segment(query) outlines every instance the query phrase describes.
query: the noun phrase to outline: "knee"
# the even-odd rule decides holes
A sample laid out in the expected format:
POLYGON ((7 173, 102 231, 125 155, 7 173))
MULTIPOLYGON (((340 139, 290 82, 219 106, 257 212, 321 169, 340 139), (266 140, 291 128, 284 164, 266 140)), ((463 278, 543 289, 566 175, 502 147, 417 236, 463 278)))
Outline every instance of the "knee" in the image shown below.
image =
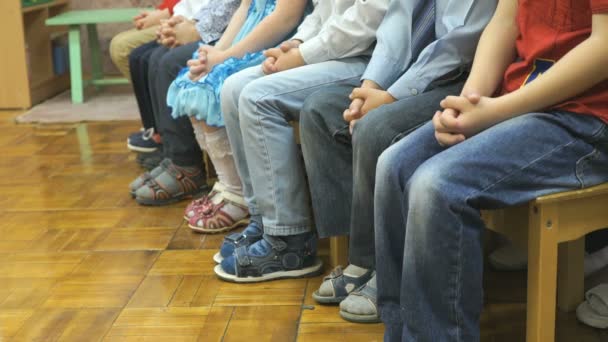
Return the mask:
POLYGON ((124 37, 124 32, 115 36, 110 42, 109 51, 111 59, 116 63, 126 59, 129 57, 130 50, 127 47, 124 37))
MULTIPOLYGON (((460 198, 466 196, 465 192, 457 189, 457 177, 451 170, 457 169, 435 160, 431 160, 418 167, 415 171, 407 184, 409 202, 411 207, 428 208, 435 207, 441 203, 455 203, 460 198)), ((421 209, 416 211, 423 212, 421 209)))
POLYGON ((403 182, 400 178, 401 171, 400 170, 399 150, 393 146, 382 153, 379 157, 376 166, 376 186, 377 192, 382 192, 385 190, 393 189, 397 186, 403 190, 405 182, 403 182))
POLYGON ((158 60, 158 71, 164 74, 173 79, 177 77, 178 74, 184 67, 186 60, 180 59, 180 54, 176 50, 181 47, 177 47, 168 51, 161 56, 158 60))
POLYGON ((394 138, 393 134, 387 126, 387 122, 383 115, 376 115, 372 112, 367 115, 356 123, 353 129, 352 138, 353 152, 356 157, 362 161, 366 160, 374 166, 382 152, 388 148, 393 142, 394 138))
POLYGON ((261 82, 252 81, 241 88, 238 98, 239 119, 242 124, 248 124, 252 122, 261 115, 263 115, 268 111, 263 111, 257 110, 261 107, 265 107, 264 102, 268 101, 268 97, 261 82))
POLYGON ((315 93, 308 97, 304 102, 301 110, 300 119, 300 134, 303 140, 309 136, 315 136, 319 134, 331 134, 329 127, 325 121, 323 113, 327 113, 325 108, 327 99, 323 96, 319 96, 319 93, 315 93))
POLYGON ((222 111, 224 117, 227 124, 230 122, 234 122, 238 120, 239 106, 239 101, 244 85, 238 73, 232 75, 225 80, 221 90, 220 98, 222 111))

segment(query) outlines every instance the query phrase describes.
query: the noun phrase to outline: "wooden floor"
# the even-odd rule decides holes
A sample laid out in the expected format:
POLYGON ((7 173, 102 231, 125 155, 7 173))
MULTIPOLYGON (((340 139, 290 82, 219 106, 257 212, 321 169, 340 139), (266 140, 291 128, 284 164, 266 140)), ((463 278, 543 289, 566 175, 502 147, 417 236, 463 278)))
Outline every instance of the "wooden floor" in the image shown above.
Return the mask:
MULTIPOLYGON (((271 282, 253 285, 238 285, 221 282, 214 277, 212 256, 221 242, 222 236, 208 236, 191 233, 182 220, 184 203, 164 208, 141 208, 129 197, 127 184, 141 172, 134 160, 136 155, 127 152, 125 141, 128 133, 139 128, 136 123, 104 123, 38 127, 12 124, 16 113, 0 112, 0 286, 0 341, 220 341, 382 341, 383 325, 350 324, 340 319, 337 307, 316 305, 309 294, 320 285, 321 278, 271 282)), ((482 341, 523 341, 525 326, 525 274, 486 272, 486 306, 482 320, 482 341)), ((579 325, 572 314, 558 314, 558 341, 608 341, 608 334, 579 325)))

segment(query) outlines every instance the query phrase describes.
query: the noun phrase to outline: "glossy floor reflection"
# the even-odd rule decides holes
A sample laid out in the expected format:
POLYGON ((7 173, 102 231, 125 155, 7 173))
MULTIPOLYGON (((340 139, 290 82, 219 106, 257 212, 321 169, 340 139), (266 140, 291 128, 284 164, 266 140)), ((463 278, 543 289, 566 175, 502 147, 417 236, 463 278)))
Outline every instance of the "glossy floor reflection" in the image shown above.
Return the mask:
MULTIPOLYGON (((0 341, 124 341, 382 341, 383 325, 359 325, 346 322, 339 317, 337 306, 317 306, 309 295, 320 285, 322 277, 248 285, 226 284, 214 278, 212 257, 221 242, 222 236, 208 236, 191 233, 182 220, 184 203, 162 208, 139 207, 131 198, 127 190, 128 183, 143 171, 135 164, 135 155, 126 150, 125 141, 127 134, 139 128, 136 122, 55 125, 51 126, 14 125, 13 120, 17 112, 0 112, 0 321, 0 341)), ((489 271, 486 275, 486 307, 482 320, 482 341, 523 341, 525 325, 525 273, 497 273, 489 271)), ((579 325, 572 314, 559 313, 558 318, 558 341, 608 341, 608 334, 579 325)))

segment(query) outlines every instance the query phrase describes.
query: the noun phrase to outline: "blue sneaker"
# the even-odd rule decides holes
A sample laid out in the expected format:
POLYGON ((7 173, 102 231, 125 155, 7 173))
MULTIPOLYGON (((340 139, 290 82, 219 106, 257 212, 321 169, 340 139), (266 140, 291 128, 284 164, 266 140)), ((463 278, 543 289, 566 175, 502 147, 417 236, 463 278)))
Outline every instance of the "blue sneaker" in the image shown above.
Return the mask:
POLYGON ((223 259, 228 257, 232 255, 235 249, 242 246, 249 246, 258 241, 262 239, 263 234, 263 230, 259 226, 257 222, 251 221, 249 224, 242 232, 230 234, 225 237, 219 252, 215 254, 213 258, 216 263, 221 263, 223 259))
POLYGON ((213 270, 220 279, 231 282, 242 283, 260 282, 279 279, 299 278, 315 276, 322 273, 322 261, 316 257, 316 246, 317 238, 312 232, 298 235, 286 237, 272 236, 265 234, 262 239, 249 246, 242 246, 236 249, 232 255, 226 258, 213 270))
POLYGON ((127 141, 127 147, 132 151, 144 153, 149 153, 157 151, 161 146, 160 141, 160 137, 157 133, 156 135, 153 127, 143 131, 130 134, 127 141))

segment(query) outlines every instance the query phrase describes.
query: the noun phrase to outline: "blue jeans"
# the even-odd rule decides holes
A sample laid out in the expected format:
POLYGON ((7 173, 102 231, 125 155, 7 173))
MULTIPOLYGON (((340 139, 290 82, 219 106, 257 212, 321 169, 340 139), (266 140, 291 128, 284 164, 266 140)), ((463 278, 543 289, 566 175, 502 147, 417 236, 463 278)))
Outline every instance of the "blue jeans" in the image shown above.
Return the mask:
POLYGON ((435 141, 433 125, 429 122, 388 149, 381 155, 377 167, 375 198, 376 257, 379 307, 382 319, 386 324, 385 341, 479 341, 479 319, 482 308, 482 274, 483 270, 482 239, 484 224, 480 217, 480 210, 501 208, 524 203, 542 195, 592 186, 608 181, 608 126, 594 117, 562 112, 526 114, 496 125, 446 150, 435 141))
POLYGON ((309 232, 313 224, 303 162, 291 122, 299 121, 301 108, 307 97, 322 87, 333 84, 358 85, 367 63, 367 57, 355 57, 309 65, 265 76, 258 67, 246 69, 228 78, 223 86, 221 97, 225 123, 239 174, 243 183, 244 194, 252 216, 261 215, 265 233, 280 236, 293 235, 309 232))
POLYGON ((464 83, 459 78, 454 81, 443 82, 419 95, 403 99, 377 108, 358 121, 351 136, 348 126, 342 115, 351 102, 348 96, 353 90, 352 86, 343 85, 326 87, 309 96, 303 107, 300 128, 303 155, 309 180, 310 189, 317 232, 323 237, 349 234, 349 264, 371 269, 375 268, 374 223, 374 212, 373 199, 376 165, 380 154, 392 144, 430 120, 435 110, 439 109, 439 102, 448 95, 458 95, 464 83))

